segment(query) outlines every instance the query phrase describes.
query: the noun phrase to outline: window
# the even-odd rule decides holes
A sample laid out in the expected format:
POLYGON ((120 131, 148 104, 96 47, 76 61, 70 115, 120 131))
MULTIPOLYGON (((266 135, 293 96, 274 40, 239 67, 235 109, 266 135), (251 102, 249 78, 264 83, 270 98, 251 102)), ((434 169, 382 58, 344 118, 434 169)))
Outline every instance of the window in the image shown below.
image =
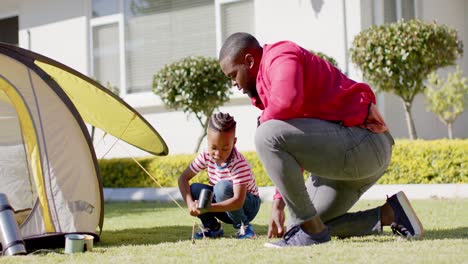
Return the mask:
POLYGON ((155 72, 167 64, 188 56, 209 56, 214 57, 216 53, 215 20, 214 5, 212 0, 171 0, 155 0, 151 1, 127 1, 134 4, 129 6, 126 16, 125 32, 127 61, 128 93, 152 90, 152 78, 155 72))
POLYGON ((222 44, 227 37, 236 32, 246 32, 251 34, 255 34, 254 8, 254 4, 252 0, 218 0, 216 6, 218 15, 217 18, 218 23, 217 24, 218 28, 217 45, 218 50, 221 48, 222 44))
POLYGON ((222 39, 223 43, 227 37, 236 32, 246 32, 254 35, 254 12, 253 1, 236 1, 222 4, 221 9, 222 39))
POLYGON ((397 2, 397 11, 398 9, 397 18, 398 20, 401 19, 409 20, 415 18, 415 1, 413 0, 400 0, 398 1, 397 2))
POLYGON ((93 55, 94 75, 105 87, 110 88, 109 86, 116 87, 120 87, 120 71, 119 44, 118 25, 116 22, 111 24, 107 24, 93 27, 93 55))
POLYGON ((111 7, 101 4, 110 0, 93 0, 93 18, 91 22, 93 37, 93 64, 94 74, 103 84, 107 82, 114 83, 119 75, 120 77, 121 96, 130 93, 151 91, 153 75, 165 65, 187 56, 216 56, 216 39, 214 1, 210 0, 119 0, 113 1, 120 4, 111 7), (94 41, 94 37, 100 38, 99 34, 112 34, 112 40, 107 40, 94 41), (118 50, 118 60, 109 54, 114 54, 114 50, 118 50), (110 28, 101 28, 108 24, 114 24, 112 32, 110 28), (119 40, 117 46, 112 46, 110 42, 119 40), (117 7, 118 14, 112 11, 117 7), (116 65, 120 65, 120 75, 118 69, 116 65))
POLYGON ((377 0, 373 2, 374 4, 374 23, 377 24, 389 23, 397 21, 401 19, 409 20, 415 18, 415 0, 377 0))
POLYGON ((13 17, 2 19, 0 19, 0 42, 8 43, 9 44, 17 45, 19 44, 18 35, 19 30, 18 21, 18 15, 13 17))

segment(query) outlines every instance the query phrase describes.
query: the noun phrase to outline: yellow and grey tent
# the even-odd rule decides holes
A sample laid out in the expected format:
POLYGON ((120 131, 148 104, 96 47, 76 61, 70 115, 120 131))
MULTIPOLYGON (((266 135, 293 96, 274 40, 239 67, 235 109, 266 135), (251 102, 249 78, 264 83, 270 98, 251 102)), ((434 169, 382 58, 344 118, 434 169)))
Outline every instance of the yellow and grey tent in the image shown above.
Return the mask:
POLYGON ((132 145, 155 155, 168 155, 168 147, 158 133, 145 119, 126 103, 94 80, 56 61, 36 53, 18 47, 0 43, 0 192, 5 193, 15 211, 20 231, 28 249, 60 246, 64 244, 63 235, 70 233, 88 233, 99 239, 98 230, 102 231, 103 217, 103 188, 96 156, 85 122, 132 145))

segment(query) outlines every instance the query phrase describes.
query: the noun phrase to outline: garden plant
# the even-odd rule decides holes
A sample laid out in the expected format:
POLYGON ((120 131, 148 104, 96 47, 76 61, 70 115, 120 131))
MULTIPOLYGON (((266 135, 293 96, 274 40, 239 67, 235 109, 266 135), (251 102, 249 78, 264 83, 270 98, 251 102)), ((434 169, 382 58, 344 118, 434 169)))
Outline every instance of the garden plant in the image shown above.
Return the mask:
POLYGON ((354 38, 352 48, 350 49, 352 61, 361 69, 364 78, 375 88, 379 91, 394 93, 401 99, 404 107, 410 139, 417 139, 417 134, 411 112, 412 103, 416 95, 424 92, 424 81, 430 73, 442 67, 453 65, 463 53, 463 44, 458 38, 457 31, 445 25, 440 25, 435 22, 427 23, 420 20, 401 21, 375 26, 361 32, 354 38))

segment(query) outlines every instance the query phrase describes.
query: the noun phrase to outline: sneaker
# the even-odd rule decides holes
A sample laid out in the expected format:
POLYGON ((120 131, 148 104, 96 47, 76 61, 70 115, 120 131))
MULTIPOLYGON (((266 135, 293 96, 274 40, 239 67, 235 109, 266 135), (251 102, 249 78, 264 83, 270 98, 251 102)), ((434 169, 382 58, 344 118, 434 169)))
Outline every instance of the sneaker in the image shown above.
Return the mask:
POLYGON ((392 224, 391 223, 391 228, 394 234, 402 236, 406 238, 421 238, 424 234, 424 230, 422 225, 410 203, 405 194, 401 191, 391 197, 387 197, 387 203, 392 207, 394 214, 394 220, 392 224))
POLYGON ((299 225, 293 227, 288 231, 285 234, 282 239, 276 242, 268 243, 263 244, 265 247, 274 248, 278 248, 296 246, 305 246, 324 243, 331 240, 329 232, 328 227, 323 231, 317 234, 311 235, 302 230, 302 229, 299 225))
POLYGON ((202 231, 194 234, 194 239, 212 238, 216 238, 221 237, 224 235, 224 232, 221 225, 220 224, 218 229, 213 229, 201 227, 202 229, 202 231))
POLYGON ((256 237, 256 233, 255 233, 252 225, 248 224, 249 225, 241 225, 241 226, 238 230, 236 234, 236 235, 238 239, 242 239, 255 238, 256 237))

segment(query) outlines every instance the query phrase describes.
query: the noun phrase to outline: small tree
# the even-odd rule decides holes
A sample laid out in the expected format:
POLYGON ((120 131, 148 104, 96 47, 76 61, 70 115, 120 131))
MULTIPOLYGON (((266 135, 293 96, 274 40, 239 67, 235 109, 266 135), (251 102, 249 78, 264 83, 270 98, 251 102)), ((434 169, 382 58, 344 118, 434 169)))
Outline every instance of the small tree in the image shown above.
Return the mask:
POLYGON ((458 66, 454 73, 449 73, 446 80, 441 80, 439 76, 434 72, 429 75, 428 80, 428 84, 425 93, 428 103, 428 109, 437 115, 440 119, 448 128, 448 135, 449 139, 453 139, 452 126, 458 116, 463 113, 466 104, 468 100, 468 82, 467 78, 463 77, 460 69, 458 66))
POLYGON ((213 58, 199 57, 188 57, 168 65, 167 65, 155 74, 153 81, 153 92, 160 97, 163 102, 169 109, 180 110, 187 114, 193 113, 199 122, 203 129, 196 146, 195 152, 198 152, 200 145, 206 134, 209 118, 218 107, 229 101, 231 82, 222 72, 217 59, 213 58))
POLYGON ((332 57, 327 55, 326 54, 322 52, 318 52, 311 50, 309 52, 318 56, 323 59, 328 61, 330 63, 337 68, 339 68, 338 65, 337 61, 332 57))
POLYGON ((353 41, 353 45, 350 51, 352 60, 362 71, 365 79, 379 90, 393 93, 401 98, 405 111, 410 139, 416 139, 417 136, 411 112, 412 103, 416 95, 423 92, 425 87, 423 83, 428 74, 439 68, 454 64, 456 60, 463 52, 463 45, 457 36, 457 31, 446 26, 433 23, 428 24, 418 20, 407 21, 401 20, 395 23, 374 26, 358 34, 353 41))

